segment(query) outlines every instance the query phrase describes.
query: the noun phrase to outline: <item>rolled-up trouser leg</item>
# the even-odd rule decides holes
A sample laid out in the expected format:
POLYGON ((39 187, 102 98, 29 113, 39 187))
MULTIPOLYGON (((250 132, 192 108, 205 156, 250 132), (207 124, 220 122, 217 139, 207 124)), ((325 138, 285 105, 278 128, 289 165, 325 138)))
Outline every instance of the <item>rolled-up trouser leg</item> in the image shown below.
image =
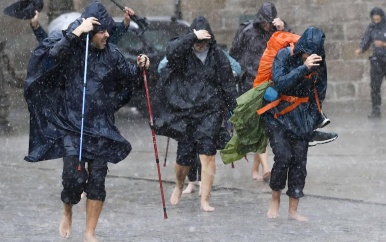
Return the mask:
POLYGON ((76 204, 80 201, 82 193, 86 185, 87 177, 87 172, 84 168, 79 172, 77 169, 79 161, 77 156, 69 156, 63 158, 63 164, 62 181, 63 189, 61 195, 61 199, 64 203, 69 204, 76 204))
POLYGON ((291 147, 285 135, 285 131, 277 126, 271 128, 267 128, 267 133, 269 140, 274 156, 274 163, 271 170, 270 186, 272 190, 276 191, 280 191, 285 188, 286 184, 288 169, 290 163, 291 157, 291 147))
POLYGON ((88 199, 94 200, 98 200, 104 202, 106 197, 105 183, 105 179, 107 174, 108 169, 107 162, 105 159, 101 158, 96 158, 93 160, 88 162, 88 172, 89 174, 85 190, 88 199))
POLYGON ((288 176, 288 189, 286 193, 289 197, 296 198, 300 198, 304 196, 303 191, 305 185, 305 181, 307 174, 306 166, 307 162, 308 145, 308 141, 292 139, 291 141, 292 151, 292 158, 289 165, 288 176))
POLYGON ((288 189, 286 193, 289 197, 298 198, 304 197, 303 190, 307 173, 306 168, 308 147, 308 143, 307 141, 295 139, 288 135, 288 134, 285 130, 278 126, 272 126, 271 128, 267 127, 267 133, 274 156, 274 163, 271 172, 270 186, 272 190, 277 191, 283 190, 285 188, 288 176, 288 189))

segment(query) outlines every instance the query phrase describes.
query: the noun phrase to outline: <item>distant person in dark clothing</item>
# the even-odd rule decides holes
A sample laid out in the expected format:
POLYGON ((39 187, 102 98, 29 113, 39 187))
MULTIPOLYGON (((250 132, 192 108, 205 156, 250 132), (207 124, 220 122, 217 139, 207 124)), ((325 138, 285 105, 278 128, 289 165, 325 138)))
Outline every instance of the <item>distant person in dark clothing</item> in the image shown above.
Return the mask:
POLYGON ((82 21, 74 21, 64 33, 56 33, 43 40, 33 52, 29 63, 25 88, 25 96, 30 114, 30 138, 28 155, 24 159, 30 162, 63 158, 62 186, 61 199, 64 205, 63 214, 59 229, 60 235, 65 238, 70 237, 72 225, 72 207, 80 201, 82 192, 86 191, 87 196, 86 207, 86 228, 84 241, 96 241, 95 230, 106 196, 105 183, 108 167, 108 162, 117 163, 126 158, 131 150, 131 145, 120 133, 114 123, 114 113, 121 104, 116 97, 120 92, 127 92, 130 97, 132 84, 141 80, 140 68, 149 68, 149 61, 146 55, 142 55, 138 57, 137 65, 127 63, 124 57, 115 46, 108 43, 109 34, 115 23, 103 6, 98 2, 94 2, 86 8, 81 17, 82 21), (83 93, 84 70, 87 59, 87 91, 83 93), (85 58, 87 32, 89 36, 89 52, 85 58), (83 100, 85 100, 85 109, 83 114, 82 107, 83 100), (79 140, 82 132, 84 140, 79 140), (85 166, 86 161, 88 166, 87 172, 85 166), (82 155, 79 161, 80 151, 82 155))
POLYGON ((371 45, 373 45, 373 54, 370 58, 371 69, 370 72, 370 79, 372 111, 367 117, 371 119, 381 118, 381 108, 380 108, 382 100, 381 95, 381 87, 384 77, 386 77, 386 22, 385 15, 384 11, 380 8, 374 7, 370 12, 371 23, 368 25, 358 49, 354 51, 357 56, 368 50, 371 45))

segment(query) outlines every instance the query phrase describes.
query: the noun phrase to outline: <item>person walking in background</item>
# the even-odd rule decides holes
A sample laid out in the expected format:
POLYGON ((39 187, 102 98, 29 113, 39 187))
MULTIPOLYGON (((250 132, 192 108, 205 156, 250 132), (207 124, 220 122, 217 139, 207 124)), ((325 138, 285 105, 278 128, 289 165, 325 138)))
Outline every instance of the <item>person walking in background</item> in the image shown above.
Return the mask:
MULTIPOLYGON (((275 5, 272 3, 267 2, 262 4, 257 13, 255 18, 247 22, 242 23, 238 29, 234 38, 229 54, 239 62, 242 68, 242 74, 239 87, 241 94, 251 89, 259 66, 260 60, 266 48, 269 39, 275 31, 290 31, 286 23, 279 18, 277 18, 277 11, 275 5)), ((259 180, 269 181, 270 175, 270 171, 268 165, 268 154, 266 149, 266 152, 261 154, 254 154, 254 161, 252 167, 252 179, 259 180), (259 166, 262 165, 262 175, 259 174, 259 166)))
POLYGON ((25 86, 25 96, 30 114, 30 135, 29 150, 25 160, 31 162, 54 159, 63 158, 62 186, 61 199, 63 203, 63 213, 59 228, 60 235, 65 238, 70 238, 72 227, 73 206, 79 202, 83 191, 87 193, 86 210, 86 228, 84 241, 96 241, 95 231, 106 196, 105 183, 108 167, 108 162, 117 163, 126 158, 131 150, 131 145, 120 133, 114 123, 114 113, 125 103, 117 97, 121 93, 127 93, 130 97, 133 84, 141 81, 140 68, 148 68, 150 63, 146 54, 138 57, 137 65, 128 63, 116 47, 108 43, 109 33, 114 25, 114 21, 100 2, 94 2, 87 6, 81 17, 81 21, 74 21, 66 31, 51 35, 42 42, 34 51, 30 59, 25 86), (87 75, 87 88, 83 91, 85 71, 87 75), (89 35, 89 52, 88 45, 86 35, 89 35), (83 113, 82 102, 85 108, 83 113), (86 171, 86 162, 88 166, 86 171))
POLYGON ((381 87, 384 77, 386 77, 386 22, 384 10, 378 7, 374 7, 370 12, 371 23, 368 26, 359 45, 359 48, 355 50, 355 54, 358 56, 368 50, 371 45, 373 45, 373 53, 370 59, 371 70, 370 71, 370 80, 371 96, 372 110, 368 117, 370 119, 374 119, 381 118, 381 110, 380 108, 382 100, 381 95, 381 87))

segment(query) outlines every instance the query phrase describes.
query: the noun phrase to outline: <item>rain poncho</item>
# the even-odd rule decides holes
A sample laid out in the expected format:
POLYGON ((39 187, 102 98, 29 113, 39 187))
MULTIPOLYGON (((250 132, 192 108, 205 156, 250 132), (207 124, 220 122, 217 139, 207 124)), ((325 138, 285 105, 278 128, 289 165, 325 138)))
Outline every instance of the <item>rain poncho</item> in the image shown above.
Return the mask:
MULTIPOLYGON (((267 43, 271 36, 273 32, 268 32, 263 29, 260 25, 262 23, 271 23, 277 16, 277 11, 275 6, 271 3, 264 3, 258 11, 255 18, 247 22, 241 24, 237 31, 234 39, 229 54, 239 62, 242 68, 242 71, 247 73, 252 76, 255 76, 259 66, 260 60, 266 47, 267 43)), ((288 29, 286 26, 286 32, 288 29)))
POLYGON ((192 30, 189 34, 174 39, 169 42, 167 48, 167 55, 168 63, 166 67, 161 70, 161 76, 157 83, 153 104, 155 129, 157 134, 167 136, 179 140, 183 139, 189 127, 198 121, 205 124, 205 129, 196 131, 194 135, 196 139, 208 137, 217 137, 224 116, 223 112, 227 109, 232 111, 235 106, 236 87, 229 61, 223 52, 217 45, 214 36, 206 19, 202 17, 198 17, 192 22, 191 29, 197 30, 204 29, 208 30, 212 37, 210 42, 207 56, 204 65, 201 61, 195 54, 193 48, 194 43, 198 40, 192 30))
MULTIPOLYGON (((29 153, 24 159, 31 162, 58 158, 73 155, 77 156, 79 152, 82 109, 85 56, 85 36, 78 37, 71 33, 77 27, 75 23, 62 33, 58 32, 44 40, 34 51, 30 59, 25 86, 25 96, 30 114, 30 132, 29 153)), ((109 44, 103 49, 95 49, 90 47, 88 57, 86 99, 84 118, 83 155, 87 158, 92 159, 99 156, 109 162, 116 163, 124 159, 132 149, 129 142, 125 140, 114 125, 114 112, 130 99, 132 83, 137 80, 139 72, 137 66, 127 63, 124 57, 115 46, 109 44)), ((101 25, 95 27, 95 31, 106 29, 110 30, 114 22, 100 3, 95 2, 88 7, 82 15, 83 19, 92 16, 97 17, 101 25)), ((96 32, 90 32, 90 38, 96 32)))

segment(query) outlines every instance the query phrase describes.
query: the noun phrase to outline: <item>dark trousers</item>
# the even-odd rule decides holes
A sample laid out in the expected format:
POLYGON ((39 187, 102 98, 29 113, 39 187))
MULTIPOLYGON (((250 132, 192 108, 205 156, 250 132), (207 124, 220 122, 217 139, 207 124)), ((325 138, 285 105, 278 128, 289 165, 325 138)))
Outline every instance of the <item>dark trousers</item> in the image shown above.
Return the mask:
POLYGON ((305 184, 305 179, 307 175, 306 165, 307 163, 308 141, 300 140, 294 138, 285 130, 279 126, 270 123, 266 125, 267 134, 274 156, 274 163, 271 171, 270 188, 275 191, 280 191, 284 189, 288 179, 288 189, 286 193, 289 197, 296 198, 300 198, 304 196, 303 191, 305 184))
POLYGON ((77 156, 69 156, 63 158, 63 164, 62 181, 63 189, 61 195, 61 199, 64 203, 69 204, 76 204, 80 201, 82 192, 85 191, 88 199, 104 201, 106 196, 105 185, 105 180, 107 173, 108 168, 107 166, 107 162, 102 159, 98 158, 93 160, 83 159, 82 161, 89 163, 86 171, 83 163, 81 172, 77 170, 79 161, 77 156))
POLYGON ((188 174, 188 178, 189 182, 200 181, 201 181, 201 163, 199 158, 197 154, 196 162, 191 166, 191 167, 188 174))
POLYGON ((370 89, 371 87, 371 93, 372 107, 374 112, 380 112, 380 107, 382 98, 381 97, 381 88, 382 82, 384 77, 386 77, 386 60, 379 59, 372 57, 371 60, 371 68, 370 72, 371 78, 370 89))

